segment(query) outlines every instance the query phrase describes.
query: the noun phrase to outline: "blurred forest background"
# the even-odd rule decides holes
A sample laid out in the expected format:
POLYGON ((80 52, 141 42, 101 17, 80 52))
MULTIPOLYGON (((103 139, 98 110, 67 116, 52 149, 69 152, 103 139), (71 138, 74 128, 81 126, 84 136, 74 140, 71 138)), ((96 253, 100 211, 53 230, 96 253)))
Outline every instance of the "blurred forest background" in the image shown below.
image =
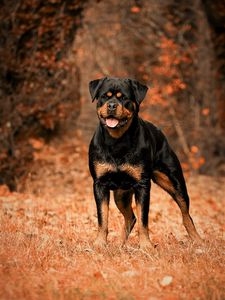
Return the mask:
POLYGON ((35 152, 54 138, 60 140, 75 128, 80 130, 87 144, 94 130, 97 120, 94 106, 91 102, 88 92, 88 81, 104 76, 112 76, 136 78, 150 87, 148 95, 142 105, 141 115, 161 128, 166 134, 171 144, 179 156, 185 171, 211 175, 225 176, 225 4, 223 0, 212 1, 208 0, 192 0, 188 1, 162 0, 157 1, 149 0, 110 0, 106 1, 88 0, 0 0, 0 184, 7 184, 11 190, 16 190, 18 185, 27 178, 35 159, 35 152))

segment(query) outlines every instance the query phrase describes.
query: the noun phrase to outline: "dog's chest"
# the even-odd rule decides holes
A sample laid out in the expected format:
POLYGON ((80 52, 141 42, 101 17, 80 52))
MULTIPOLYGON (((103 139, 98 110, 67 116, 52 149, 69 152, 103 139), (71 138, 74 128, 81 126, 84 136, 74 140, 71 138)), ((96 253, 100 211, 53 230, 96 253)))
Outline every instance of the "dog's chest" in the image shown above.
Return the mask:
POLYGON ((136 184, 142 179, 143 169, 141 165, 133 165, 129 163, 125 163, 118 165, 112 163, 102 162, 95 162, 95 171, 97 179, 104 185, 108 186, 110 189, 114 189, 121 188, 128 189, 132 187, 136 184))

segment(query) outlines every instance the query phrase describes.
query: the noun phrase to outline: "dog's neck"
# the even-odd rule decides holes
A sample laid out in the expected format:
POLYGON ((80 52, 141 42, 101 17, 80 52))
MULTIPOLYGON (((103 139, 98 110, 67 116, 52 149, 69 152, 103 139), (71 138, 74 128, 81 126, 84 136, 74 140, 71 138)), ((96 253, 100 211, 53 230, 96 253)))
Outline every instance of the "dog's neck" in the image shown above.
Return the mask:
POLYGON ((132 118, 128 120, 126 124, 122 127, 114 129, 107 127, 106 129, 111 137, 115 139, 118 139, 122 137, 129 128, 133 120, 133 118, 132 118))

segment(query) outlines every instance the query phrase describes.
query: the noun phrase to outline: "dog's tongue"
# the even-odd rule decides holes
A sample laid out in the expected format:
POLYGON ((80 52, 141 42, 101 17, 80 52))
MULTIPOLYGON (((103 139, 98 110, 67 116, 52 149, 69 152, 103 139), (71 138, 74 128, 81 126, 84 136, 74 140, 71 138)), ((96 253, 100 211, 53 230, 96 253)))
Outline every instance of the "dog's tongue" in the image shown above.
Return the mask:
POLYGON ((106 121, 106 125, 109 127, 114 128, 118 125, 119 121, 117 119, 113 118, 107 118, 106 121))

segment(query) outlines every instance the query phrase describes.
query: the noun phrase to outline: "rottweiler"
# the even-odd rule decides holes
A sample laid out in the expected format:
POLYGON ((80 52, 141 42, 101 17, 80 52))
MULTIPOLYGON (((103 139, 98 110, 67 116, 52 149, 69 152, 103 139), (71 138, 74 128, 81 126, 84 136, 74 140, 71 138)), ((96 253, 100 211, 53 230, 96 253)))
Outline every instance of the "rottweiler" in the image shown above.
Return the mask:
POLYGON ((108 217, 110 190, 113 191, 116 205, 124 217, 124 226, 122 232, 122 243, 125 243, 136 222, 136 217, 132 208, 132 197, 134 194, 136 205, 136 211, 138 223, 139 240, 140 248, 145 249, 151 247, 148 230, 148 216, 149 212, 151 180, 171 195, 178 205, 181 211, 184 225, 191 239, 196 240, 200 240, 192 219, 189 213, 189 198, 181 166, 177 156, 171 148, 166 138, 162 132, 150 122, 142 120, 138 115, 139 107, 145 96, 148 88, 136 80, 117 78, 106 78, 94 80, 89 83, 89 88, 92 100, 97 100, 97 114, 100 122, 94 135, 90 143, 89 152, 89 166, 90 172, 93 178, 93 187, 97 210, 98 222, 98 234, 94 244, 97 246, 103 246, 107 244, 108 224, 108 217))

